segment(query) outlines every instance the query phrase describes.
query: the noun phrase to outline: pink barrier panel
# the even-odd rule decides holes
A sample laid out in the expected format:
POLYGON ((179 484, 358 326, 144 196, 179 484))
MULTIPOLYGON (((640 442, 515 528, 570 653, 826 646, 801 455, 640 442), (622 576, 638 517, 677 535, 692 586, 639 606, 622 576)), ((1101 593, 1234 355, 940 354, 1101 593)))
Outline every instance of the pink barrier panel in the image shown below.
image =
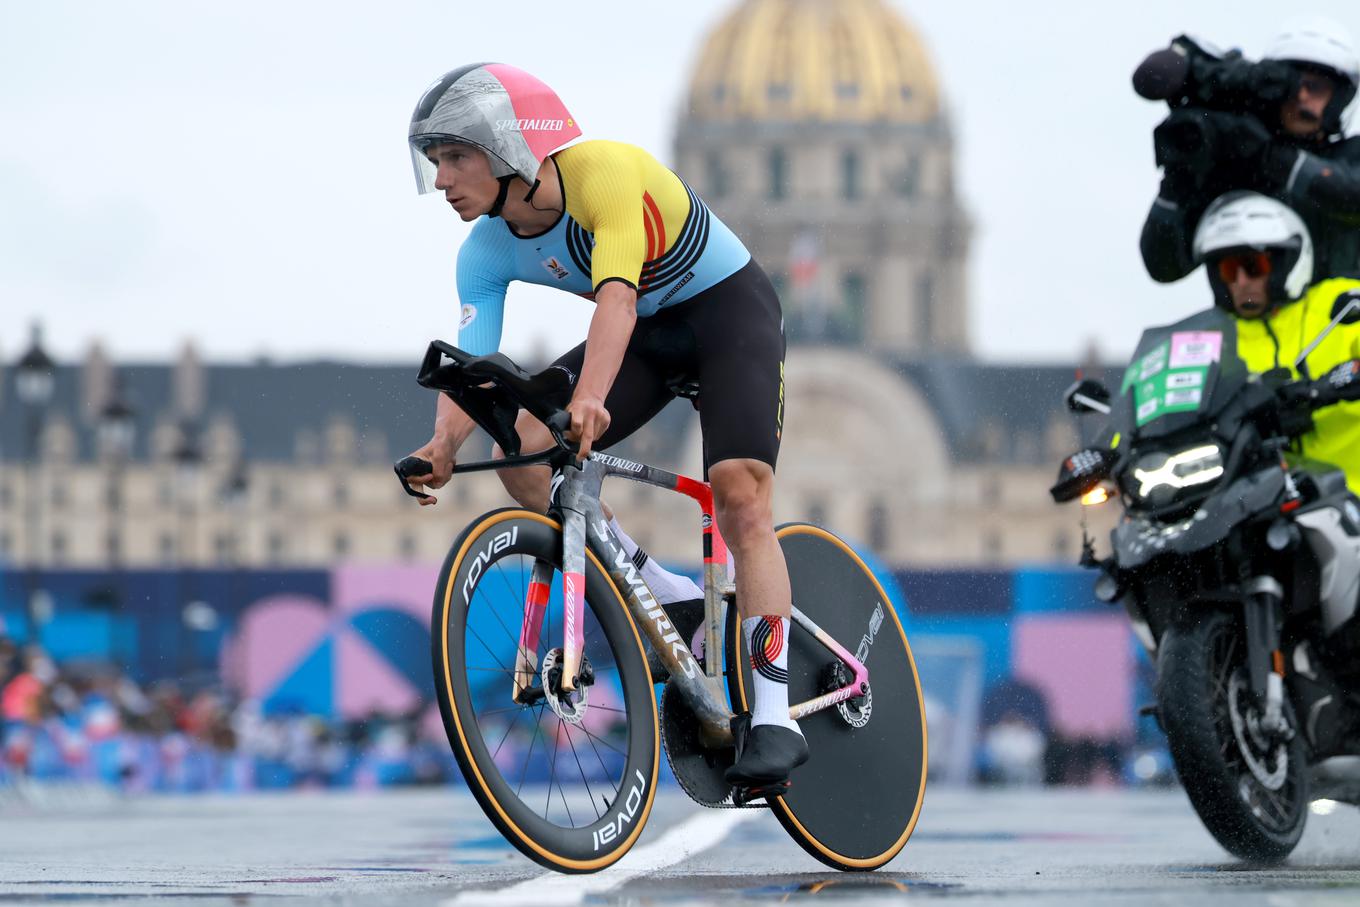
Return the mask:
POLYGON ((1127 619, 1122 614, 1106 616, 1017 615, 1012 631, 1014 675, 1039 687, 1047 697, 1055 730, 1067 736, 1089 736, 1100 739, 1132 736, 1135 711, 1132 704, 1135 668, 1127 619))

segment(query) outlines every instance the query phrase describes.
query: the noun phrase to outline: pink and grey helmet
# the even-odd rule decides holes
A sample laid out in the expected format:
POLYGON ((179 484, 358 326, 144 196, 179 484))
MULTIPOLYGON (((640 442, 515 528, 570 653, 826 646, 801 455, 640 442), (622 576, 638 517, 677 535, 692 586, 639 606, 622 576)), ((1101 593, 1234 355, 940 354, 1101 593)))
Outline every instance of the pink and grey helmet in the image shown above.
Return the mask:
POLYGON ((429 146, 453 142, 475 145, 487 153, 493 174, 505 184, 507 177, 518 176, 532 186, 540 166, 550 154, 581 135, 575 120, 555 93, 547 85, 525 71, 498 62, 467 65, 444 74, 424 92, 412 116, 408 134, 419 192, 433 192, 436 170, 424 153, 429 146))

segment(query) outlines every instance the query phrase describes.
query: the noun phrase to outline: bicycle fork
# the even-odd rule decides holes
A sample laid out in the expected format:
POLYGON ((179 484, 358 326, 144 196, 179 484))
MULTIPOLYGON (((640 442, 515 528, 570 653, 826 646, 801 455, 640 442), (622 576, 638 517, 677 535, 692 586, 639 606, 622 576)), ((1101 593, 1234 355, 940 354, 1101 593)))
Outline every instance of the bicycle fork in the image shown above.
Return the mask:
POLYGON ((530 698, 538 670, 537 653, 543 622, 550 596, 553 568, 549 563, 535 560, 532 570, 526 599, 517 652, 513 683, 512 698, 516 703, 523 703, 530 698))

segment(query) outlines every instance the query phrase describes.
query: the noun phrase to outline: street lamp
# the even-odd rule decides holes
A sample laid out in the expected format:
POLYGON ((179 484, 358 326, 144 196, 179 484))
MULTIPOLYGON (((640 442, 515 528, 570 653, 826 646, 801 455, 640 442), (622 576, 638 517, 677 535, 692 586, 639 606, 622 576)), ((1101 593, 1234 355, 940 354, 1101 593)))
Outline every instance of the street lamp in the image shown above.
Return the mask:
POLYGON ((40 613, 48 607, 46 598, 39 595, 37 575, 41 542, 42 495, 40 490, 39 443, 47 410, 53 395, 55 379, 55 364, 42 348, 40 325, 33 324, 30 347, 15 365, 16 392, 26 411, 29 478, 27 493, 29 531, 26 608, 30 625, 29 638, 32 643, 41 644, 41 623, 51 615, 40 613))

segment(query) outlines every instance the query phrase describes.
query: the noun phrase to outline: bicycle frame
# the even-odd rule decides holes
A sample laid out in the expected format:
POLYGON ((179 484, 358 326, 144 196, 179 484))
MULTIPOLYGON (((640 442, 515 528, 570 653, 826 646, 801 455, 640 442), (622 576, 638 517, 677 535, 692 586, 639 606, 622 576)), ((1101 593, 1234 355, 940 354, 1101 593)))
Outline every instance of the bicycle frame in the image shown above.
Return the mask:
MULTIPOLYGON (((636 626, 644 633, 698 719, 704 744, 716 748, 732 745, 731 711, 726 704, 721 666, 723 601, 735 602, 735 588, 728 573, 728 551, 717 526, 710 484, 597 451, 581 464, 574 460, 553 470, 551 508, 561 515, 564 539, 563 564, 564 632, 561 682, 564 691, 574 690, 580 681, 584 616, 585 560, 587 548, 603 564, 625 600, 636 626), (693 499, 701 509, 704 567, 706 671, 691 654, 689 640, 683 640, 606 523, 600 502, 603 480, 613 475, 679 493, 693 499)), ((546 564, 534 564, 519 641, 513 696, 517 700, 530 688, 536 669, 535 661, 553 570, 546 564)), ((791 618, 848 668, 853 678, 845 686, 789 707, 794 720, 869 692, 868 667, 794 606, 791 618)))

